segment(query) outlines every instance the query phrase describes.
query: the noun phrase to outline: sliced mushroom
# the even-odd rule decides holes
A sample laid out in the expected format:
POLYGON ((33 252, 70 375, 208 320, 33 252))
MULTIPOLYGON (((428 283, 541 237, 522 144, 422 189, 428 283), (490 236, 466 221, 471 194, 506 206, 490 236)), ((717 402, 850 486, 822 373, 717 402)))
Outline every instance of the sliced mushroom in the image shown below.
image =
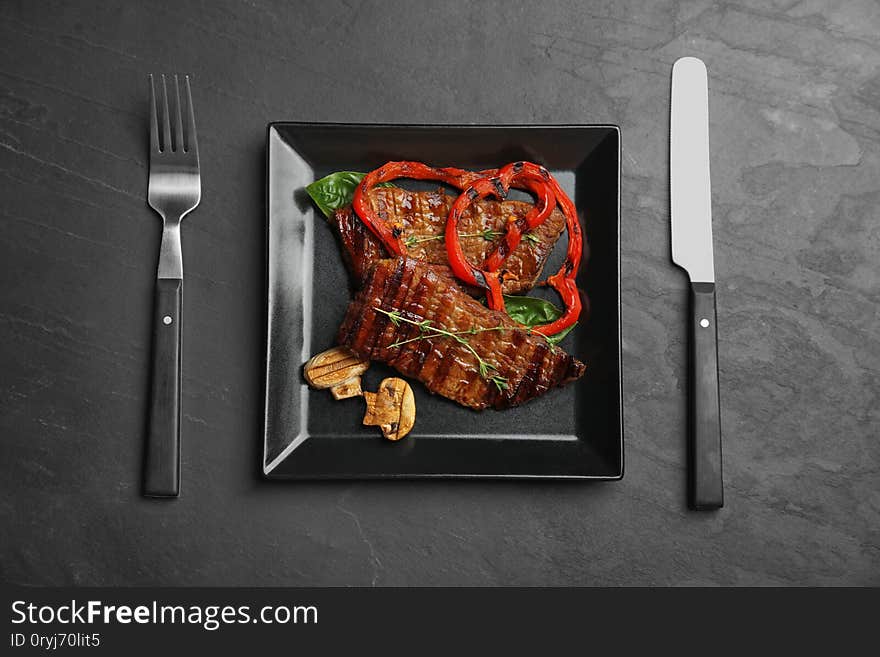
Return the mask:
POLYGON ((385 438, 394 441, 400 440, 410 432, 415 422, 416 413, 414 396, 411 388, 407 382, 399 378, 392 377, 384 379, 380 384, 379 389, 375 394, 368 391, 363 393, 367 404, 367 408, 363 421, 363 425, 374 425, 380 427, 385 438))
POLYGON ((355 354, 345 347, 334 347, 312 357, 304 366, 304 375, 308 384, 317 389, 325 389, 329 388, 334 398, 338 400, 362 395, 361 382, 361 376, 369 368, 369 361, 360 360, 355 354))

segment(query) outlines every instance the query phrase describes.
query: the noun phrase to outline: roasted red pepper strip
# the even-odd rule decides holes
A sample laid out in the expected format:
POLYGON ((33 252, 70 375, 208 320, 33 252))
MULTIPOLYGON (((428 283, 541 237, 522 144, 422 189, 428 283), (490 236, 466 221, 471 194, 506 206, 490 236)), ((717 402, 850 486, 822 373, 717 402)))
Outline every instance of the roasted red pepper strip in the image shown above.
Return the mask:
POLYGON ((560 332, 577 322, 582 309, 581 299, 576 283, 576 279, 583 252, 583 237, 575 205, 556 180, 542 167, 538 167, 540 175, 546 175, 550 186, 565 217, 568 234, 566 257, 559 271, 548 278, 547 282, 558 292, 565 305, 565 312, 556 321, 535 328, 536 332, 549 336, 560 332))
POLYGON ((547 217, 555 205, 555 198, 544 180, 530 172, 523 172, 524 163, 512 163, 499 170, 497 175, 484 177, 472 182, 454 202, 447 219, 446 230, 447 255, 454 273, 468 284, 482 286, 487 290, 489 307, 496 309, 504 309, 500 288, 500 277, 495 273, 504 260, 519 243, 522 235, 519 222, 509 222, 504 241, 488 256, 482 270, 466 260, 458 238, 458 225, 465 210, 474 201, 491 195, 504 200, 512 183, 531 189, 539 196, 539 201, 527 216, 527 224, 537 225, 547 217))
MULTIPOLYGON (((519 245, 523 235, 527 232, 541 225, 549 216, 555 207, 555 197, 547 184, 541 180, 533 180, 517 177, 516 184, 511 183, 510 186, 522 188, 533 193, 537 199, 533 208, 523 217, 509 223, 504 236, 484 261, 483 266, 484 271, 497 271, 510 254, 512 254, 519 245)), ((499 179, 503 176, 503 168, 499 173, 499 179)))
POLYGON ((518 245, 522 235, 522 226, 518 220, 508 223, 505 238, 487 258, 482 269, 471 264, 464 256, 458 236, 458 224, 464 211, 473 201, 491 195, 503 200, 512 186, 528 189, 538 197, 538 204, 526 215, 524 223, 526 227, 536 227, 547 218, 555 206, 555 198, 545 179, 534 171, 525 169, 525 163, 516 162, 499 169, 496 175, 490 175, 473 181, 454 202, 447 219, 446 230, 447 257, 456 276, 467 283, 485 288, 487 295, 487 303, 490 308, 504 310, 504 305, 501 287, 502 279, 497 269, 518 245))
POLYGON ((464 211, 475 200, 491 195, 504 199, 510 187, 498 176, 480 178, 470 184, 454 202, 447 217, 445 236, 445 243, 450 266, 457 277, 468 284, 485 288, 487 296, 487 305, 493 309, 503 309, 504 305, 500 279, 497 271, 485 271, 471 264, 466 258, 462 249, 458 234, 458 226, 464 211))
MULTIPOLYGON (((376 216, 367 200, 366 191, 377 184, 400 178, 408 178, 443 182, 460 189, 481 178, 499 174, 498 170, 488 170, 474 172, 451 167, 438 168, 411 161, 389 162, 366 175, 355 191, 353 199, 353 208, 374 234, 379 238, 390 253, 400 255, 407 253, 402 237, 402 227, 396 227, 376 216)), ((538 199, 538 203, 527 215, 508 227, 504 238, 487 258, 483 268, 488 271, 496 271, 517 247, 524 233, 541 224, 553 210, 555 198, 541 179, 529 180, 521 175, 523 188, 533 192, 538 199)), ((509 181, 514 173, 509 166, 504 178, 509 181)))
POLYGON ((451 167, 439 168, 431 167, 420 162, 406 161, 392 161, 368 173, 354 191, 352 205, 354 210, 372 232, 377 236, 391 255, 406 255, 406 247, 402 239, 403 226, 394 226, 383 220, 373 211, 367 198, 366 191, 377 184, 400 178, 405 178, 443 182, 460 189, 485 176, 494 174, 495 170, 476 172, 451 167))
MULTIPOLYGON (((554 322, 533 328, 537 332, 548 336, 558 333, 577 321, 581 311, 581 299, 575 281, 582 253, 582 236, 574 204, 557 182, 544 167, 526 162, 515 162, 502 168, 496 176, 488 176, 472 182, 454 202, 447 219, 445 240, 449 262, 455 275, 465 282, 486 289, 488 307, 503 311, 504 305, 499 272, 489 268, 479 269, 465 259, 458 237, 458 224, 464 211, 474 200, 493 195, 503 199, 512 185, 530 189, 540 198, 531 217, 535 226, 548 217, 555 204, 549 203, 548 188, 565 216, 569 237, 566 258, 559 272, 546 280, 560 295, 565 305, 565 312, 554 322)), ((509 228, 510 241, 504 240, 507 245, 518 245, 521 233, 515 221, 509 228)), ((496 255, 497 249, 487 260, 496 255)))
POLYGON ((464 190, 454 203, 446 223, 446 244, 449 261, 455 275, 466 283, 482 287, 487 290, 487 301, 490 308, 504 309, 499 268, 520 243, 525 228, 531 230, 543 223, 557 204, 561 207, 569 234, 566 259, 559 271, 546 280, 561 295, 566 307, 562 316, 553 322, 533 329, 547 336, 558 333, 577 321, 581 310, 581 300, 575 281, 583 249, 582 236, 574 204, 545 168, 528 162, 514 162, 501 169, 473 172, 452 167, 434 168, 419 162, 389 162, 366 175, 356 189, 353 198, 353 209, 392 255, 405 255, 406 247, 402 239, 402 226, 390 225, 374 213, 366 197, 366 190, 377 184, 400 178, 440 181, 464 190), (492 195, 504 200, 511 186, 523 188, 535 194, 537 201, 534 208, 522 219, 509 223, 503 241, 486 257, 482 270, 470 264, 465 258, 458 239, 457 226, 463 212, 473 200, 492 195))

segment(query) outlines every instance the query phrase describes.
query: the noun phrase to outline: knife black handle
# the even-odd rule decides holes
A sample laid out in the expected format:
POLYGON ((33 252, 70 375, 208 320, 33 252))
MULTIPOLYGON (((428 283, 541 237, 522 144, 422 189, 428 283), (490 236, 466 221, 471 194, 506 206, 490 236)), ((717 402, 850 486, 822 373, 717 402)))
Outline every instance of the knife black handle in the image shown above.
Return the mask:
POLYGON ((182 279, 159 279, 156 284, 153 329, 153 354, 143 493, 147 497, 175 497, 179 496, 181 343, 181 307, 182 279))
POLYGON ((691 309, 690 344, 689 473, 689 505, 697 510, 713 510, 723 507, 722 464, 716 314, 715 283, 692 282, 690 290, 691 309))

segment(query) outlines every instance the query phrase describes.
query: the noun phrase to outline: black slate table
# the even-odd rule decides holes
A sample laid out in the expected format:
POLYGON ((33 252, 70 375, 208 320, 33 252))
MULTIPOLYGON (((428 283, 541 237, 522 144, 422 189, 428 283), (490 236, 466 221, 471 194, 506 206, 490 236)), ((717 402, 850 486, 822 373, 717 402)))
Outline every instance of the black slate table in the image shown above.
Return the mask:
POLYGON ((0 417, 0 566, 3 579, 15 583, 108 585, 880 584, 880 320, 878 316, 880 241, 880 15, 874 2, 569 2, 379 3, 370 1, 46 2, 8 0, 0 5, 0 173, 2 177, 0 417), (627 475, 622 482, 602 485, 478 482, 273 483, 259 477, 264 330, 264 127, 271 120, 413 122, 618 123, 623 135, 623 312, 627 475), (727 507, 715 515, 685 510, 685 276, 669 262, 668 111, 671 64, 687 53, 703 57, 710 71, 711 137, 727 507), (146 75, 151 72, 192 72, 202 151, 203 201, 182 228, 185 261, 182 495, 176 502, 150 501, 139 497, 152 295, 161 223, 146 204, 146 75))

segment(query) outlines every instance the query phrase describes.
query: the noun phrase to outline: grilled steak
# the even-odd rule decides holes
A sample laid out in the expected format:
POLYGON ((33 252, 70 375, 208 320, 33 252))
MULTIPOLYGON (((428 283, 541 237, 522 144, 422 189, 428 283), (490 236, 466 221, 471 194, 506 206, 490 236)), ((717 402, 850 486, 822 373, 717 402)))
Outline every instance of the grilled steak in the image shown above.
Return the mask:
POLYGON ((412 258, 382 259, 367 273, 363 287, 350 304, 337 336, 339 343, 350 348, 358 357, 388 363, 404 375, 420 380, 430 391, 477 410, 492 407, 500 409, 518 405, 581 376, 586 368, 582 362, 549 343, 541 336, 520 328, 504 313, 490 310, 468 295, 440 268, 412 258), (435 329, 459 333, 466 343, 438 333, 435 329), (481 373, 480 358, 488 365, 481 373))
MULTIPOLYGON (((375 187, 368 192, 370 203, 379 217, 386 221, 402 223, 410 257, 439 265, 447 265, 447 258, 444 237, 446 218, 455 198, 441 189, 429 192, 411 192, 398 187, 375 187)), ((463 250, 468 260, 475 264, 482 263, 500 240, 509 218, 522 218, 533 206, 527 202, 482 200, 472 204, 462 216, 459 232, 463 250)), ((556 208, 545 222, 523 240, 501 267, 505 270, 502 287, 505 293, 512 294, 528 291, 534 286, 565 225, 565 218, 556 208)), ((363 282, 372 265, 379 259, 388 257, 385 248, 349 206, 337 211, 330 221, 340 236, 346 261, 359 285, 363 282)), ((467 290, 475 295, 483 291, 467 290)))

